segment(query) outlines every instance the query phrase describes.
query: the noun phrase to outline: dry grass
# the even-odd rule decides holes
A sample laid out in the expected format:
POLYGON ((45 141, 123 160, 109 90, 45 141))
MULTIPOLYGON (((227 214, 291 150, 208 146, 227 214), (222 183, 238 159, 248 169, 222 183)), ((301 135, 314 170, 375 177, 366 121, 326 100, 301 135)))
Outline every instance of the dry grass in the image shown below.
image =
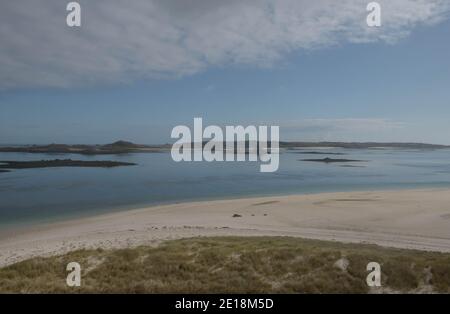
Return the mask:
POLYGON ((0 292, 7 293, 165 293, 356 293, 379 292, 433 292, 450 293, 450 254, 446 254, 385 248, 369 245, 344 244, 284 237, 217 237, 186 239, 166 242, 157 247, 142 247, 118 250, 84 250, 72 252, 65 255, 46 258, 35 258, 0 269, 0 292), (369 261, 376 261, 382 265, 382 288, 375 291, 369 289, 365 282, 367 274, 366 266, 369 261), (73 261, 80 263, 82 270, 82 286, 77 288, 67 287, 65 281, 67 274, 66 265, 73 261), (348 260, 349 264, 346 270, 335 267, 335 262, 342 258, 348 260))

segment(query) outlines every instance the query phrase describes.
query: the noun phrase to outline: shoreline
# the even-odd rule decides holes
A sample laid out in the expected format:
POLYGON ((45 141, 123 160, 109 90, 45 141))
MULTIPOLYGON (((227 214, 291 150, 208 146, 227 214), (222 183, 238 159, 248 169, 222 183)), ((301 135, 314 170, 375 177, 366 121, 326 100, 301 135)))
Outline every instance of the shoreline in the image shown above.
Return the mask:
POLYGON ((212 236, 287 236, 352 243, 371 243, 391 247, 446 252, 450 252, 450 189, 445 188, 425 189, 340 192, 258 197, 200 201, 166 204, 50 223, 32 227, 27 229, 10 229, 0 233, 0 267, 36 256, 48 256, 84 248, 102 248, 107 249, 131 247, 142 245, 156 245, 162 241, 189 237, 212 236))
POLYGON ((347 187, 340 189, 332 188, 328 190, 313 190, 301 191, 295 190, 280 192, 270 192, 272 193, 263 192, 247 194, 241 194, 214 196, 207 196, 174 200, 167 200, 147 202, 125 205, 114 205, 107 207, 102 207, 94 209, 85 213, 71 213, 37 219, 35 218, 22 220, 14 223, 9 222, 5 223, 0 222, 0 241, 3 235, 20 230, 28 230, 60 223, 90 218, 112 214, 122 213, 154 207, 190 203, 197 203, 223 201, 278 197, 325 194, 342 193, 373 192, 390 192, 401 191, 424 190, 450 190, 450 184, 441 184, 397 185, 395 184, 387 188, 383 188, 372 186, 368 186, 347 188, 347 187))

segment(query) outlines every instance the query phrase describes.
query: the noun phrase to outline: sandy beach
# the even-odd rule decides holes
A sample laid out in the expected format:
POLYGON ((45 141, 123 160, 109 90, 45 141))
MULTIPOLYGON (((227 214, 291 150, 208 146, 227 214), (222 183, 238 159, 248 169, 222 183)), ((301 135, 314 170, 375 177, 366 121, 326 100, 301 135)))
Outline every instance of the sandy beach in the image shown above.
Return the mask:
POLYGON ((450 189, 430 189, 422 190, 373 191, 263 197, 228 200, 194 202, 157 206, 38 226, 28 230, 0 231, 0 267, 36 256, 48 256, 82 248, 121 248, 142 245, 155 245, 165 240, 201 236, 224 236, 228 235, 251 236, 265 235, 272 236, 288 236, 356 243, 369 243, 392 247, 446 252, 450 252, 450 189))

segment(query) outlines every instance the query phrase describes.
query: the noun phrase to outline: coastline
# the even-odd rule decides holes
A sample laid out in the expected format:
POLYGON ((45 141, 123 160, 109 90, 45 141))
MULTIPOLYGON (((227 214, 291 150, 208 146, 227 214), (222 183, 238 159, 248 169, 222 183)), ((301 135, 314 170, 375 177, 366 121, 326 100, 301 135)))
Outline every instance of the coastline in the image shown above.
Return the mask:
POLYGON ((391 247, 446 252, 450 252, 450 189, 442 188, 428 189, 342 192, 258 197, 209 201, 187 202, 153 206, 46 224, 26 229, 11 229, 0 233, 0 267, 36 256, 48 256, 84 248, 102 248, 107 249, 131 247, 142 245, 154 245, 166 240, 191 237, 220 236, 287 236, 352 243, 369 243, 391 247))
POLYGON ((199 203, 220 201, 280 197, 339 193, 362 192, 388 192, 418 190, 450 190, 450 185, 446 183, 432 183, 430 184, 396 184, 388 185, 383 188, 375 185, 366 185, 357 187, 353 186, 344 186, 339 188, 333 187, 329 189, 318 190, 314 189, 300 191, 296 189, 272 192, 263 192, 227 195, 221 195, 205 196, 172 200, 150 201, 124 205, 111 205, 107 207, 92 206, 87 212, 65 213, 48 217, 37 218, 35 217, 17 221, 4 223, 0 220, 0 241, 4 235, 7 235, 16 231, 34 229, 38 227, 53 225, 66 222, 96 217, 106 215, 145 209, 153 207, 189 203, 199 203))

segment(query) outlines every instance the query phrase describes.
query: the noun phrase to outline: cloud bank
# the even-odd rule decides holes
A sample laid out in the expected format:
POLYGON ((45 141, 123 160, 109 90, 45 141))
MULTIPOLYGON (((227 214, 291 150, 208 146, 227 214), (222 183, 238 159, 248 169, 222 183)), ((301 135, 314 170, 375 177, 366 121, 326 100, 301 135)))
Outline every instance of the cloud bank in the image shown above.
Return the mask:
POLYGON ((367 0, 276 0, 137 0, 127 1, 113 0, 79 1, 82 8, 82 28, 70 28, 66 26, 66 6, 68 1, 54 0, 15 0, 2 3, 0 13, 0 89, 47 87, 65 87, 125 83, 141 79, 175 78, 194 74, 210 67, 245 65, 260 67, 271 66, 282 60, 287 54, 304 50, 318 49, 342 43, 395 42, 408 35, 415 27, 435 24, 447 18, 450 10, 450 0, 380 0, 382 11, 382 28, 368 28, 366 24, 366 10, 367 0))

